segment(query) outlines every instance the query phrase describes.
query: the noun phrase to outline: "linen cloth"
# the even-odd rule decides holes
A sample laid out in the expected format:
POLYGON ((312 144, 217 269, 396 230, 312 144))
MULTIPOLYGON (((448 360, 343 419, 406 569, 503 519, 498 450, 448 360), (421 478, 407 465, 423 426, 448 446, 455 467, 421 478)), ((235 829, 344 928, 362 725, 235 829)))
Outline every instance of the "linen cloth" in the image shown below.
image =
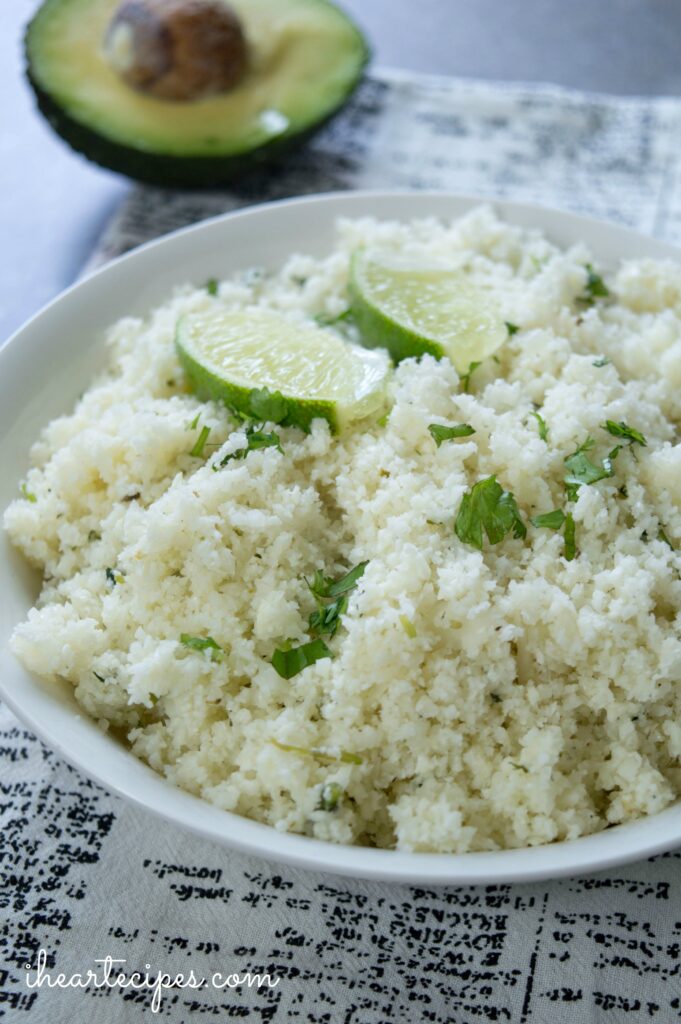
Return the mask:
MULTIPOLYGON (((0 1019, 28 1023, 227 1020, 249 1016, 256 1021, 346 1024, 513 1022, 517 1024, 579 1024, 681 1020, 681 903, 678 884, 679 852, 593 876, 540 884, 421 888, 350 880, 273 865, 186 835, 110 795, 52 754, 4 708, 0 710, 2 770, 0 781, 0 1019), (42 948, 50 975, 84 973, 107 955, 127 962, 120 969, 189 973, 208 980, 214 972, 271 972, 277 987, 164 990, 159 1007, 152 1007, 151 993, 113 988, 28 988, 27 983, 42 948)), ((90 264, 96 265, 149 238, 202 218, 262 200, 347 188, 434 188, 539 202, 611 219, 681 243, 680 163, 681 100, 604 97, 547 87, 465 81, 377 70, 367 79, 345 111, 308 146, 275 170, 258 170, 230 191, 178 192, 135 186, 106 232, 90 264)))

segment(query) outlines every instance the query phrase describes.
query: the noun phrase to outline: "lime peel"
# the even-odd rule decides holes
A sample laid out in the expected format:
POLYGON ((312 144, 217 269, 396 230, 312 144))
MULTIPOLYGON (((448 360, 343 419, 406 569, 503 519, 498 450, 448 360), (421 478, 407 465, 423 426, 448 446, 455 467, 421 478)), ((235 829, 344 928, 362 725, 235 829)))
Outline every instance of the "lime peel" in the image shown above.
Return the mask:
POLYGON ((488 296, 461 270, 401 263, 385 255, 359 250, 352 256, 350 278, 351 309, 363 344, 370 348, 387 348, 395 361, 428 354, 438 358, 449 357, 460 375, 465 373, 470 365, 491 356, 508 338, 508 328, 488 296))
POLYGON ((331 332, 310 324, 298 323, 272 310, 251 308, 244 310, 219 309, 188 314, 178 321, 175 340, 178 356, 193 392, 202 399, 220 401, 243 416, 262 419, 262 395, 268 395, 267 409, 272 410, 271 421, 308 430, 315 418, 325 418, 336 433, 354 422, 383 413, 387 407, 387 385, 392 370, 385 354, 350 344, 331 332))

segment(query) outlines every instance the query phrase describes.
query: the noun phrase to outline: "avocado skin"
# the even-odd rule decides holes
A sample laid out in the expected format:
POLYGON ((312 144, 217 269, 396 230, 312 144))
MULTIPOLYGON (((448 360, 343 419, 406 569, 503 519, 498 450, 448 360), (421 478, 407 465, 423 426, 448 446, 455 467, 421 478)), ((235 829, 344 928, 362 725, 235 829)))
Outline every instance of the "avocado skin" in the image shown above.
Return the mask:
POLYGON ((32 74, 27 44, 30 27, 29 23, 24 39, 26 65, 25 74, 34 94, 38 109, 56 133, 74 150, 100 166, 141 182, 155 186, 206 189, 235 183, 242 175, 256 168, 272 163, 292 149, 304 143, 332 120, 344 107, 361 82, 371 56, 371 50, 366 39, 362 37, 364 51, 355 76, 339 103, 320 120, 300 131, 290 133, 265 143, 252 150, 232 155, 200 156, 182 156, 145 151, 116 142, 77 121, 41 87, 32 74))

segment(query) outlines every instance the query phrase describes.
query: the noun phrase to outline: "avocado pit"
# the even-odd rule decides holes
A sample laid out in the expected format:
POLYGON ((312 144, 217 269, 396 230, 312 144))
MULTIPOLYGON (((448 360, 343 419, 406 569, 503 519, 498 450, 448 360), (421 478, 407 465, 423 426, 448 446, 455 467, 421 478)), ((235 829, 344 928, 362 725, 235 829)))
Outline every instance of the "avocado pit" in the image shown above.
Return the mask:
POLYGON ((131 87, 159 99, 186 102, 226 92, 236 86, 245 74, 248 63, 248 47, 240 21, 232 9, 221 0, 122 0, 108 26, 103 43, 104 56, 116 73, 131 87))

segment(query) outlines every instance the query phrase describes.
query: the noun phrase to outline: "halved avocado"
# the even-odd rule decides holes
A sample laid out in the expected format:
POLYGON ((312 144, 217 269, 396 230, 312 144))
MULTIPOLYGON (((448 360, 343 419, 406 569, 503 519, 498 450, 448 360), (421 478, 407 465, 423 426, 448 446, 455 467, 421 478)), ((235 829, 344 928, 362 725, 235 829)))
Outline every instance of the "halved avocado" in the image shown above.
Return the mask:
POLYGON ((26 30, 27 73, 40 109, 55 130, 75 149, 97 163, 131 177, 157 185, 212 186, 229 182, 255 163, 262 162, 317 129, 342 107, 358 84, 369 56, 368 44, 355 24, 328 0, 230 0, 229 5, 240 21, 249 49, 244 76, 230 90, 187 101, 162 99, 134 88, 119 75, 105 54, 104 41, 118 6, 118 0, 45 0, 26 30))

